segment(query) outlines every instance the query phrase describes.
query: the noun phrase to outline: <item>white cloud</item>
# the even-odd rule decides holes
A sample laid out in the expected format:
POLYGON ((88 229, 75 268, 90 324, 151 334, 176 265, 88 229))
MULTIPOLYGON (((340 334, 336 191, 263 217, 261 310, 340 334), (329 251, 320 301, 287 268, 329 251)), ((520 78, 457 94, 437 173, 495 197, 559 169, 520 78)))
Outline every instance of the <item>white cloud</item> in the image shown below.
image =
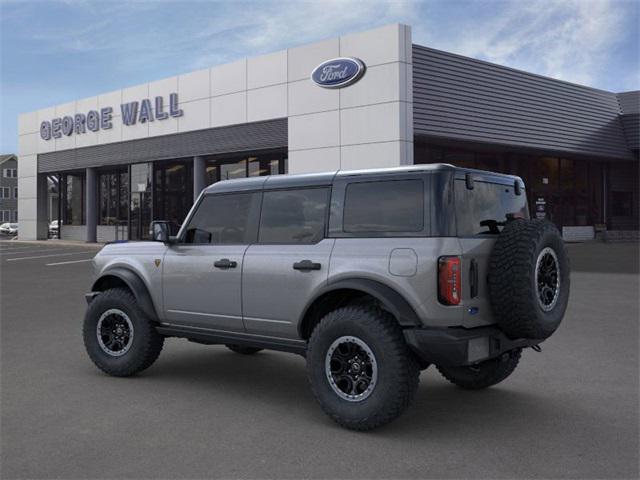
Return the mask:
MULTIPOLYGON (((589 85, 606 83, 604 77, 612 74, 606 67, 609 57, 631 28, 635 28, 637 37, 637 25, 629 25, 629 12, 638 7, 635 2, 615 0, 566 0, 562 1, 535 0, 519 2, 501 3, 504 8, 492 11, 494 17, 480 21, 475 18, 470 18, 456 29, 456 33, 445 37, 435 37, 430 31, 418 28, 413 40, 421 43, 419 37, 423 37, 423 41, 435 47, 509 66, 572 82, 589 85)), ((630 59, 637 67, 637 59, 630 59)))

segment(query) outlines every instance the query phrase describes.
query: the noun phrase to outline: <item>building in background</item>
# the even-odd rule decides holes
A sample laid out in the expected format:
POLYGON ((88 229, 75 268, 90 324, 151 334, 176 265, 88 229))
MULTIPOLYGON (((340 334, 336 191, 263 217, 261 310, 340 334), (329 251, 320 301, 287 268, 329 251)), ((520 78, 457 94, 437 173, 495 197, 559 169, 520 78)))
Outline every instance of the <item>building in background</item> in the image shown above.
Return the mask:
POLYGON ((46 238, 48 220, 61 218, 60 238, 94 241, 146 238, 151 219, 170 220, 180 225, 201 189, 217 180, 250 176, 383 167, 440 162, 520 175, 526 181, 531 214, 556 222, 567 239, 592 239, 596 230, 639 230, 638 168, 640 92, 614 93, 561 81, 413 44, 409 26, 395 24, 272 53, 83 99, 19 116, 21 238, 46 238), (54 203, 57 207, 56 216, 49 211, 54 203))
POLYGON ((17 156, 14 154, 7 154, 5 155, 0 155, 0 169, 1 173, 0 180, 0 223, 18 223, 18 173, 17 156))

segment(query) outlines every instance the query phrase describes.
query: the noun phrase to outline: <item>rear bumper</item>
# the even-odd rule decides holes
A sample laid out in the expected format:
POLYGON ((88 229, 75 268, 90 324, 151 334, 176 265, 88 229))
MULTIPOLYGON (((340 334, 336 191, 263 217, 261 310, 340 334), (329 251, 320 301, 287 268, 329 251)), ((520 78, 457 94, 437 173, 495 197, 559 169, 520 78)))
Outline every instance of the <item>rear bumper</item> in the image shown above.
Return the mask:
POLYGON ((413 328, 404 330, 405 339, 410 348, 425 362, 445 366, 464 366, 473 364, 497 357, 506 352, 514 349, 538 345, 543 340, 521 339, 510 339, 496 327, 480 327, 471 329, 459 328, 413 328))

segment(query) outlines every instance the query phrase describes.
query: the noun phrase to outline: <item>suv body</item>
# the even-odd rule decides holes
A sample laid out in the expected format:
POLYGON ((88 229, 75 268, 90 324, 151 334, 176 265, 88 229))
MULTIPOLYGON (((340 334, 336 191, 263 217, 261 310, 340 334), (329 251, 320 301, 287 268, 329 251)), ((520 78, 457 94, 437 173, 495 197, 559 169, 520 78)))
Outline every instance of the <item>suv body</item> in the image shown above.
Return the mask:
POLYGON ((473 365, 540 343, 540 339, 507 337, 497 325, 491 306, 487 280, 491 252, 505 218, 529 218, 523 181, 518 177, 437 164, 387 169, 260 177, 217 182, 203 190, 176 237, 168 238, 162 224, 156 224, 160 241, 107 244, 94 258, 95 280, 88 302, 111 288, 129 289, 141 310, 162 337, 181 337, 205 344, 225 344, 254 351, 264 348, 307 354, 312 333, 328 313, 350 306, 368 305, 392 319, 420 366, 435 364, 446 368, 473 365), (449 259, 456 259, 444 273, 442 264, 449 259))

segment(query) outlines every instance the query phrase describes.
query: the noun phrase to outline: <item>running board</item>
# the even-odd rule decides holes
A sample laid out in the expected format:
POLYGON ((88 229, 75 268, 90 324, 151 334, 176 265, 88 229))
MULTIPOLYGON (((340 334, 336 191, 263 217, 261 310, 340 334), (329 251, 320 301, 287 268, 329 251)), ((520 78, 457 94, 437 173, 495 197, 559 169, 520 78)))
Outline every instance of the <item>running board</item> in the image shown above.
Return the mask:
POLYGON ((157 332, 164 336, 171 337, 185 338, 193 342, 212 345, 213 344, 233 344, 274 350, 298 354, 304 356, 306 355, 307 344, 305 341, 253 335, 240 333, 229 332, 177 325, 159 324, 156 328, 157 332))

